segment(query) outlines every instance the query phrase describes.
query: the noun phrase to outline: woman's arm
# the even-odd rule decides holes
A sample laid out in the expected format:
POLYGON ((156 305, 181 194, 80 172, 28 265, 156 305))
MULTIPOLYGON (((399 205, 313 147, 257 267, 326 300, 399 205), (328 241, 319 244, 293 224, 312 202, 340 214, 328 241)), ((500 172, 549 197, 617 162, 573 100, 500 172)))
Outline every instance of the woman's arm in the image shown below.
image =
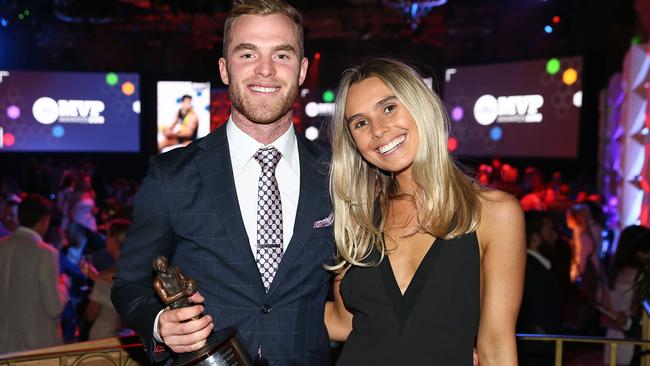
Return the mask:
POLYGON ((518 202, 512 197, 500 191, 491 191, 483 194, 481 220, 479 225, 478 234, 481 251, 481 309, 477 347, 480 366, 508 366, 517 365, 517 357, 515 333, 515 327, 523 290, 526 249, 523 213, 518 202))
POLYGON ((330 301, 326 302, 325 307, 324 320, 331 340, 338 341, 345 341, 352 329, 352 314, 346 309, 340 294, 340 283, 346 272, 342 272, 335 277, 333 285, 333 289, 334 301, 330 301))

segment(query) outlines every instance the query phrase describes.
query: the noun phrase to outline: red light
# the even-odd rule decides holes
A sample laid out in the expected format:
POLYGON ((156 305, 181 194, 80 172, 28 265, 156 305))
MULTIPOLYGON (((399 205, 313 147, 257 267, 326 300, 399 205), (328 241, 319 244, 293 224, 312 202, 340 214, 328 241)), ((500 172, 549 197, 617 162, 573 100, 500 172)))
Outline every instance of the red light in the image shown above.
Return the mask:
POLYGON ((9 147, 15 144, 15 139, 14 135, 9 133, 5 133, 3 137, 3 141, 4 145, 9 147))
POLYGON ((555 24, 558 24, 560 21, 561 20, 559 16, 555 16, 552 18, 552 22, 555 24))
POLYGON ((449 137, 448 142, 448 151, 451 152, 455 151, 457 149, 458 145, 458 140, 454 137, 449 137))
POLYGON ((315 60, 319 60, 321 58, 321 54, 317 52, 317 53, 314 54, 314 58, 315 60))

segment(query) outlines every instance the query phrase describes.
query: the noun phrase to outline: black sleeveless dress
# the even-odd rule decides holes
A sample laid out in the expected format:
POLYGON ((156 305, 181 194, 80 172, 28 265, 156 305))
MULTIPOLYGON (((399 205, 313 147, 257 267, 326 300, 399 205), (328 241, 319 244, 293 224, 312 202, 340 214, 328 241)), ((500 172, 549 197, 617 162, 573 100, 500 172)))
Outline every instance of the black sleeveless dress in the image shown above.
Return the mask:
MULTIPOLYGON (((406 365, 471 366, 475 337, 478 331, 480 304, 480 257, 477 237, 474 232, 451 240, 437 239, 424 257, 404 295, 400 291, 387 256, 377 267, 353 267, 348 270, 340 285, 340 292, 346 306, 353 314, 353 329, 344 346, 337 365, 342 366, 383 365, 406 365)), ((372 255, 377 258, 379 254, 375 251, 372 255)))

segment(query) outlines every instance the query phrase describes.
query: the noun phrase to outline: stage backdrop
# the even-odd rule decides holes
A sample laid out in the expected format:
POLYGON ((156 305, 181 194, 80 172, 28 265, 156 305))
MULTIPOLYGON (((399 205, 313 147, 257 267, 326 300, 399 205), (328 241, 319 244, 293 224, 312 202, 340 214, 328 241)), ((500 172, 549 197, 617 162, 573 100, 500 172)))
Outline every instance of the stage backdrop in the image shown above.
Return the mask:
POLYGON ((454 154, 462 156, 572 158, 577 156, 580 109, 582 101, 582 59, 578 57, 566 57, 508 63, 448 68, 445 73, 444 99, 451 121, 449 148, 454 154))
POLYGON ((140 152, 140 110, 139 75, 131 73, 48 72, 0 70, 0 152, 140 152))

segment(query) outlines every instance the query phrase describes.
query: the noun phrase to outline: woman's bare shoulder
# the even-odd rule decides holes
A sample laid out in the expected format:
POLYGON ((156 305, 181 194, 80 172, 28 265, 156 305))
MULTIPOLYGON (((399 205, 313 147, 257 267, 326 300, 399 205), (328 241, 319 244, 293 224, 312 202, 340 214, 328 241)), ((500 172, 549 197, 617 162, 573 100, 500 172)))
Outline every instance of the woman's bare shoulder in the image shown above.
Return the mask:
POLYGON ((518 200, 513 196, 507 193, 496 190, 486 190, 480 193, 479 197, 481 204, 481 216, 477 232, 481 242, 486 243, 491 241, 496 238, 500 237, 504 234, 513 230, 518 231, 523 227, 523 212, 518 200))

